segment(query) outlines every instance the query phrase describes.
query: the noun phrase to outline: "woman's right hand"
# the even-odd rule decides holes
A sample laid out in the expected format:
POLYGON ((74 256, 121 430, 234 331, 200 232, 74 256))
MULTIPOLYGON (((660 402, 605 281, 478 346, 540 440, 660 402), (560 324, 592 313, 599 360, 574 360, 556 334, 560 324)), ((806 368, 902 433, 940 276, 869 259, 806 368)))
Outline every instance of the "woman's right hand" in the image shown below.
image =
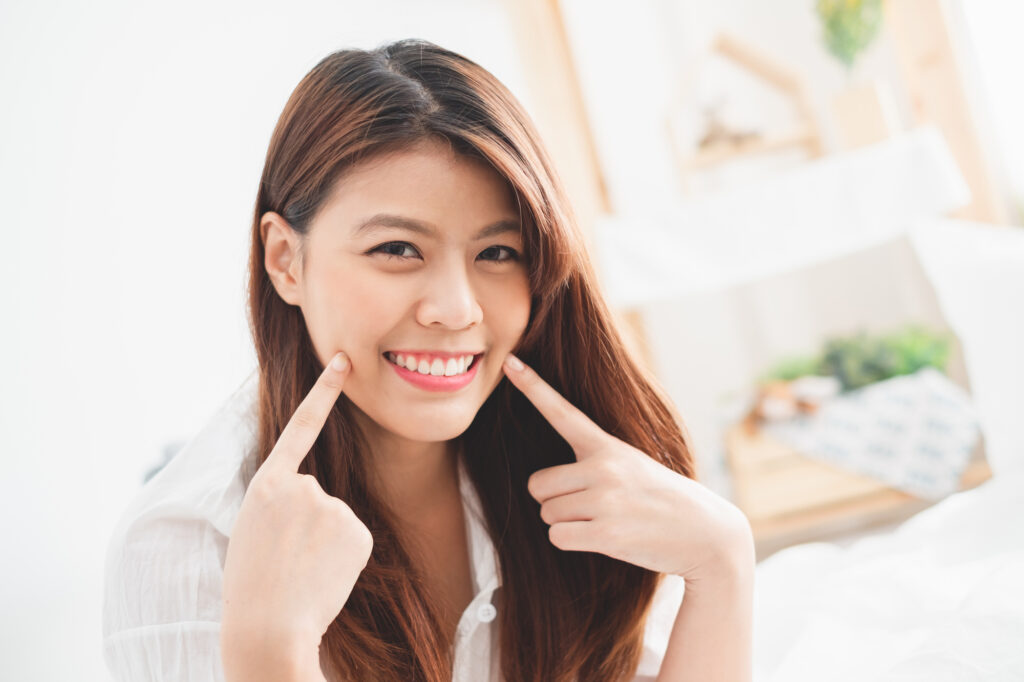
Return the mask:
POLYGON ((314 476, 298 473, 298 467, 313 446, 341 392, 350 364, 346 356, 340 352, 324 371, 290 419, 271 453, 255 474, 245 494, 227 548, 223 579, 222 657, 227 680, 253 679, 255 672, 263 679, 322 679, 318 659, 318 648, 323 634, 345 604, 360 573, 366 565, 373 546, 372 534, 346 503, 324 491, 314 476))

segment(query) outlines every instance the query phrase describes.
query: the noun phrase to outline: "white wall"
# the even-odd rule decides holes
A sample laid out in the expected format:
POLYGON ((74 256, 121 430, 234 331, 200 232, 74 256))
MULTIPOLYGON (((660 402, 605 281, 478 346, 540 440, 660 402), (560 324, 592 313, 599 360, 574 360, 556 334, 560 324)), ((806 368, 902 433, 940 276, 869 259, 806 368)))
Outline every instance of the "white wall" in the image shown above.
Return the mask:
POLYGON ((181 2, 152 4, 106 0, 87 3, 4 2, 0 7, 0 194, 5 267, 0 268, 3 326, 0 383, 0 516, 4 541, 3 619, 0 628, 0 679, 106 680, 100 649, 100 613, 103 552, 115 519, 168 443, 188 438, 255 364, 244 316, 245 267, 252 208, 270 132, 293 86, 321 57, 340 47, 370 47, 402 37, 423 37, 465 54, 491 70, 529 104, 500 1, 386 2, 181 2))
POLYGON ((967 64, 975 98, 979 100, 980 128, 983 141, 988 143, 998 182, 1009 197, 1011 222, 1024 226, 1024 128, 1020 123, 1024 118, 1024 90, 1021 86, 1020 67, 1024 62, 1024 43, 1020 39, 1020 28, 1024 23, 1024 3, 995 0, 961 0, 955 16, 964 35, 969 37, 973 49, 967 64))

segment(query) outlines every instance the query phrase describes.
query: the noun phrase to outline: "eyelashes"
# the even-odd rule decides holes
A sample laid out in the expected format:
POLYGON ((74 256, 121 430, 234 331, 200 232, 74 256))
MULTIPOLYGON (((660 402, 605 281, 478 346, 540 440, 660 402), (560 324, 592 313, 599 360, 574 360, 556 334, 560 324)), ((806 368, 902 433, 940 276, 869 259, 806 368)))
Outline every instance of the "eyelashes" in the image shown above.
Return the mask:
MULTIPOLYGON (((415 248, 407 242, 399 241, 392 241, 378 245, 366 253, 371 254, 377 254, 382 255, 388 259, 406 260, 420 257, 415 248)), ((501 245, 493 245, 483 250, 479 255, 491 254, 497 257, 483 259, 495 262, 515 262, 521 259, 519 252, 509 247, 501 245), (506 257, 499 257, 502 252, 506 253, 506 257)))
POLYGON ((389 258, 405 259, 413 256, 406 256, 401 252, 407 250, 416 253, 414 248, 409 243, 397 242, 387 242, 371 249, 368 253, 378 253, 389 258), (398 253, 395 252, 397 249, 398 253))
POLYGON ((507 257, 490 259, 496 262, 515 261, 520 260, 520 255, 516 250, 506 246, 498 245, 488 247, 480 254, 482 255, 489 252, 499 252, 503 251, 507 253, 507 257))

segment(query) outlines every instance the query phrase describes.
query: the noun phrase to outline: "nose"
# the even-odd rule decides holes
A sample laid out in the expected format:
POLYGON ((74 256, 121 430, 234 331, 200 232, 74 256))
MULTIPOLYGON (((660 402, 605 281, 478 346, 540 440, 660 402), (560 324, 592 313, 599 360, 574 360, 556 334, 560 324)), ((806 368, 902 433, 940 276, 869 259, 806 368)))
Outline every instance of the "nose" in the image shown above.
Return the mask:
POLYGON ((464 266, 445 265, 434 269, 425 283, 422 297, 418 306, 416 315, 419 323, 428 327, 445 327, 451 329, 463 329, 479 323, 482 319, 483 313, 471 280, 464 266))

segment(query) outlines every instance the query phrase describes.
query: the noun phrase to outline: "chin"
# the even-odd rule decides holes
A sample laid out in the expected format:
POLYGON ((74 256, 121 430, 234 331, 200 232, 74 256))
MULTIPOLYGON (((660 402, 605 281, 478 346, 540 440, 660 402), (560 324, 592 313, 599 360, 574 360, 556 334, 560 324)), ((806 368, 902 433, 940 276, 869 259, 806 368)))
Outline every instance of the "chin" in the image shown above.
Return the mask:
POLYGON ((472 418, 461 420, 448 419, 444 420, 425 420, 421 423, 404 424, 393 430, 395 434, 412 441, 419 442, 440 442, 449 441, 459 436, 466 431, 472 422, 472 418))
POLYGON ((466 431, 475 418, 480 406, 473 401, 459 401, 454 404, 416 405, 407 406, 400 412, 405 416, 399 417, 393 413, 380 420, 374 420, 380 427, 397 436, 415 442, 439 442, 452 440, 466 431))

